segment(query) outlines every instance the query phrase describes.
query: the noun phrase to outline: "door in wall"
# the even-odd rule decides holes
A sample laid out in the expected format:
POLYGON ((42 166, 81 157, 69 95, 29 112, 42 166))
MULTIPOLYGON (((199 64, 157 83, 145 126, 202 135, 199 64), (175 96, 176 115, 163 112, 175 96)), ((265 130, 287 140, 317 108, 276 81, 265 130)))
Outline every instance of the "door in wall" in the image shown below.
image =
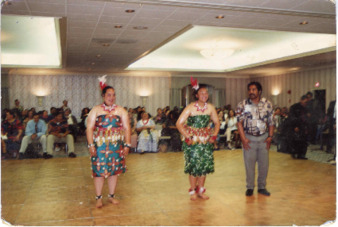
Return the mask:
POLYGON ((314 93, 314 108, 321 114, 325 113, 326 111, 326 105, 325 107, 326 101, 326 90, 324 89, 322 90, 315 90, 314 93))

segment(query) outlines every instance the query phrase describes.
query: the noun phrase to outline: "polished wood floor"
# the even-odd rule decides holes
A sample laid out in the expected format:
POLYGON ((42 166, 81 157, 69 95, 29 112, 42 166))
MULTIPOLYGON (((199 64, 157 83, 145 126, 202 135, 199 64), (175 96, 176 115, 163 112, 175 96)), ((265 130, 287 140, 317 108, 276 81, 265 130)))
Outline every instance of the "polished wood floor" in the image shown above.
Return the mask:
POLYGON ((336 219, 336 166, 307 160, 294 160, 288 155, 270 151, 270 166, 267 189, 273 194, 269 197, 258 195, 256 190, 252 197, 245 197, 245 174, 241 150, 221 150, 215 152, 215 174, 208 175, 206 183, 207 193, 211 199, 207 201, 200 200, 190 202, 188 192, 188 176, 183 173, 183 166, 184 162, 182 153, 133 154, 129 155, 127 160, 128 172, 120 176, 116 194, 120 201, 120 205, 107 204, 107 184, 104 190, 104 207, 100 209, 95 208, 94 189, 90 172, 89 157, 41 159, 29 160, 5 160, 1 162, 1 186, 2 220, 14 225, 24 225, 89 226, 93 225, 108 226, 124 225, 141 226, 145 225, 168 226, 202 226, 206 225, 219 226, 261 226, 320 225, 328 221, 336 219))

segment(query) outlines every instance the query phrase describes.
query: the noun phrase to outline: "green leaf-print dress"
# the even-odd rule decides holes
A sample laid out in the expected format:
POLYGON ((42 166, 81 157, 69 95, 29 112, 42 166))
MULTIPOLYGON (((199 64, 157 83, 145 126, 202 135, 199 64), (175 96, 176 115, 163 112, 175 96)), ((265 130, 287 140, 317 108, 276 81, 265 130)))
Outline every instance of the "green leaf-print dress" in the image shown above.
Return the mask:
POLYGON ((210 120, 210 115, 197 115, 188 117, 186 126, 184 126, 193 140, 193 144, 189 146, 184 141, 182 147, 184 152, 185 164, 184 172, 196 177, 205 175, 214 172, 213 144, 209 143, 208 141, 212 132, 209 126, 210 120))

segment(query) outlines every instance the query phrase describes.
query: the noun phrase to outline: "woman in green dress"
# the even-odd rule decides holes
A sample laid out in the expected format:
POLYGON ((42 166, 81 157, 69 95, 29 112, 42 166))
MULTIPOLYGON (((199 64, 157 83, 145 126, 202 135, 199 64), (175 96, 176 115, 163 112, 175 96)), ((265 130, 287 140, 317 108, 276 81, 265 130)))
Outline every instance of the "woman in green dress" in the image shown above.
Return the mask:
POLYGON ((184 172, 189 174, 190 190, 189 188, 190 199, 195 201, 197 197, 204 199, 210 199, 205 193, 204 183, 206 179, 206 175, 214 172, 213 144, 217 137, 219 131, 220 125, 217 113, 214 106, 211 104, 207 103, 208 99, 208 92, 205 86, 199 87, 195 85, 193 94, 196 102, 189 104, 183 111, 176 124, 177 128, 183 137, 183 143, 182 148, 184 152, 185 163, 184 172), (210 126, 210 120, 214 122, 215 127, 211 130, 210 126))

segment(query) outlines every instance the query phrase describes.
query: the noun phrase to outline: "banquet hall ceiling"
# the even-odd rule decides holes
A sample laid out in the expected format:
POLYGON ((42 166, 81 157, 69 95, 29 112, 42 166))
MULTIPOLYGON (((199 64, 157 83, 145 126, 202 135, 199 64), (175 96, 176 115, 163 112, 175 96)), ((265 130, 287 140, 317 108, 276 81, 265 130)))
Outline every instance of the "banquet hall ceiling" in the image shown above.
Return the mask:
MULTIPOLYGON (((131 64, 141 57, 177 36, 183 30, 190 26, 206 26, 296 32, 336 34, 336 27, 335 4, 329 0, 210 0, 204 1, 156 0, 13 0, 3 6, 1 14, 6 15, 23 15, 56 17, 65 18, 61 30, 65 29, 62 35, 65 39, 63 48, 64 68, 69 71, 92 72, 123 72, 131 64)), ((336 50, 331 52, 289 60, 231 72, 234 75, 265 75, 289 72, 295 69, 305 67, 313 67, 336 64, 336 50)))

